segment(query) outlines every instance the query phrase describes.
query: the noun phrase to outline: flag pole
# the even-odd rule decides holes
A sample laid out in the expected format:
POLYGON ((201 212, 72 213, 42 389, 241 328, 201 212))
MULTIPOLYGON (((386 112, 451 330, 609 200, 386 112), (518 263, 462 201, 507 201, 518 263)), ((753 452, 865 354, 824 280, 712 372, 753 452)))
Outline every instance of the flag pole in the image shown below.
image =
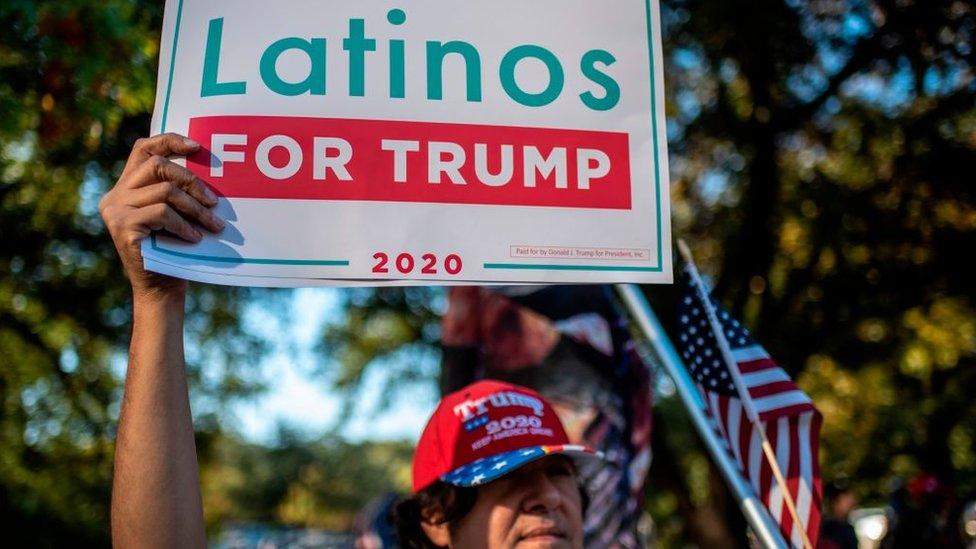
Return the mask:
POLYGON ((752 487, 744 478, 737 463, 733 461, 726 445, 721 442, 705 412, 705 404, 696 390, 688 371, 640 289, 635 284, 616 284, 617 290, 636 323, 656 353, 664 368, 673 381, 679 395, 709 453, 738 501, 743 515, 762 545, 768 549, 784 549, 788 547, 776 523, 765 509, 752 487))
POLYGON ((723 329, 693 259, 690 249, 684 241, 679 239, 678 248, 685 262, 703 305, 722 356, 732 376, 736 389, 753 429, 758 431, 761 437, 764 455, 771 468, 793 522, 800 533, 804 549, 813 549, 805 528, 805 523, 800 520, 795 503, 772 447, 761 424, 753 401, 740 372, 737 363, 734 359, 723 329))

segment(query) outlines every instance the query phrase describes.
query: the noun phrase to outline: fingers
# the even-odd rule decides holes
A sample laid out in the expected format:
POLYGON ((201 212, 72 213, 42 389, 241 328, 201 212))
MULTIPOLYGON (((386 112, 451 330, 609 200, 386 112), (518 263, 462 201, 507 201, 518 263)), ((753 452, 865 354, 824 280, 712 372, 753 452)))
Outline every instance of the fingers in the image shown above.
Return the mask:
POLYGON ((154 155, 165 157, 172 155, 186 156, 196 152, 200 149, 200 145, 194 141, 181 135, 173 133, 167 133, 145 138, 137 139, 133 146, 122 173, 121 179, 126 179, 146 161, 154 155))
POLYGON ((154 155, 164 156, 177 155, 185 156, 197 152, 200 147, 198 143, 184 136, 174 133, 166 133, 150 137, 137 139, 134 144, 128 160, 129 163, 138 162, 154 155))
POLYGON ((224 229, 224 222, 209 209, 218 204, 217 197, 204 181, 185 168, 167 159, 166 155, 184 155, 199 151, 199 145, 179 135, 170 133, 137 140, 122 176, 114 188, 103 197, 99 205, 100 212, 115 240, 131 243, 145 237, 151 230, 165 230, 178 237, 191 242, 198 242, 203 237, 196 225, 216 233, 224 229))
POLYGON ((195 222, 214 233, 220 232, 225 226, 224 221, 197 200, 174 183, 165 181, 134 190, 132 196, 130 205, 140 208, 157 203, 164 203, 169 205, 185 218, 195 222))
POLYGON ((185 240, 192 242, 199 242, 203 235, 166 203, 156 203, 139 209, 131 213, 131 222, 138 227, 145 227, 151 230, 164 230, 185 240))
POLYGON ((131 189, 152 185, 161 182, 171 182, 205 206, 212 207, 217 204, 217 197, 202 180, 184 167, 178 165, 162 156, 154 155, 141 165, 128 183, 131 189))

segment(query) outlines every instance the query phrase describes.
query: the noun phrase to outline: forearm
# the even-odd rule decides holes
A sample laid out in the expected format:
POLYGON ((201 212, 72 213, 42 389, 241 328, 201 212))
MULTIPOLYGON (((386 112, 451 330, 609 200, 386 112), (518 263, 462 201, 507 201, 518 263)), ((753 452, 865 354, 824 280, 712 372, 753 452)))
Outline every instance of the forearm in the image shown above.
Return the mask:
POLYGON ((202 547, 205 542, 198 469, 186 380, 183 343, 184 296, 182 291, 135 296, 133 332, 117 439, 112 505, 112 530, 114 545, 118 547, 202 547))

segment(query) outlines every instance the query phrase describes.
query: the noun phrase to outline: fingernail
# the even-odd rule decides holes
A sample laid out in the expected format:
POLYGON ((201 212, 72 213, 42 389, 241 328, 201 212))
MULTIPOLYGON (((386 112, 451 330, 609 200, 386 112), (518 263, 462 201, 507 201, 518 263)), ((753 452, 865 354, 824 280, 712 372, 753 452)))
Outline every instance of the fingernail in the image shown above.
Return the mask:
POLYGON ((190 147, 196 148, 200 146, 199 143, 189 138, 185 138, 183 139, 185 146, 186 144, 189 148, 190 147))
POLYGON ((215 215, 212 215, 212 220, 213 218, 214 224, 220 229, 218 230, 222 230, 225 228, 225 224, 224 220, 219 217, 215 215))
POLYGON ((204 186, 204 191, 205 195, 210 201, 215 202, 219 199, 218 198, 216 194, 208 187, 204 186))
POLYGON ((195 241, 199 241, 203 239, 203 234, 199 231, 193 228, 192 233, 195 239, 195 241))

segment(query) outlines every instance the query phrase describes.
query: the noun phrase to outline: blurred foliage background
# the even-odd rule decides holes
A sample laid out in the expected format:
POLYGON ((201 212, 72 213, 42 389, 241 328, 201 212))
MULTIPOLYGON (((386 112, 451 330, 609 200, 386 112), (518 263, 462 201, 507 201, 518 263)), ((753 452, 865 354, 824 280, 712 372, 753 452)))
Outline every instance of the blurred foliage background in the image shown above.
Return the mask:
MULTIPOLYGON (((690 241, 704 270, 712 274, 717 294, 812 396, 824 414, 822 460, 825 480, 845 475, 863 501, 884 502, 893 480, 927 472, 939 476, 961 499, 976 495, 976 295, 974 168, 976 164, 976 7, 962 0, 662 0, 674 233, 690 241)), ((128 287, 96 211, 98 198, 114 181, 133 141, 148 131, 163 3, 131 0, 6 0, 0 4, 0 345, 0 526, 14 545, 107 545, 111 462, 130 318, 128 287)), ((254 520, 343 529, 366 500, 388 487, 406 486, 409 444, 386 442, 352 444, 334 436, 312 441, 283 435, 273 447, 246 443, 220 421, 230 403, 257 395, 265 383, 258 366, 272 336, 240 320, 247 305, 282 312, 289 293, 195 285, 189 303, 188 357, 209 524, 254 520)), ((322 379, 354 398, 368 372, 380 370, 390 392, 408 383, 433 385, 436 372, 412 367, 417 356, 435 353, 443 292, 430 288, 347 291, 341 316, 321 335, 322 379)), ((658 397, 649 504, 662 542, 729 546, 741 543, 741 521, 673 397, 658 397)), ((663 319, 671 317, 673 288, 646 289, 663 319)))

